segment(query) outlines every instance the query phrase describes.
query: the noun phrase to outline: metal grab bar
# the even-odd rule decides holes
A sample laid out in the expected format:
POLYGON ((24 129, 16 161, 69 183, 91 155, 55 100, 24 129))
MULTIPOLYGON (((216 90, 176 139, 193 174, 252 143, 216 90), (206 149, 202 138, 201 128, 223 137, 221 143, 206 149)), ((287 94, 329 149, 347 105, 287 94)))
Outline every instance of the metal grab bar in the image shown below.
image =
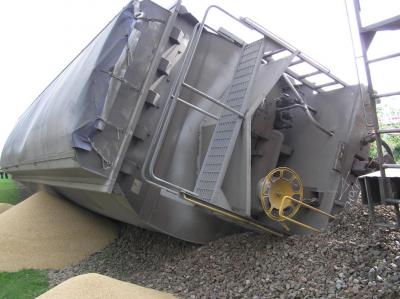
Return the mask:
POLYGON ((175 99, 174 94, 178 88, 179 84, 183 83, 184 78, 182 78, 182 74, 187 72, 192 57, 190 57, 195 50, 196 47, 193 46, 195 40, 200 38, 201 31, 200 30, 200 23, 197 23, 194 27, 192 33, 192 37, 188 45, 187 51, 185 55, 177 77, 174 81, 165 106, 161 115, 160 120, 150 145, 148 153, 145 158, 141 172, 143 179, 148 183, 156 187, 176 190, 187 192, 196 195, 190 190, 178 186, 155 176, 154 173, 154 161, 157 157, 166 134, 166 124, 170 122, 171 116, 177 102, 172 100, 175 99), (151 178, 147 177, 146 169, 148 171, 151 178))
POLYGON ((281 202, 281 204, 279 210, 279 217, 283 218, 284 219, 297 225, 316 232, 320 232, 321 231, 313 227, 300 222, 293 219, 284 215, 284 204, 286 200, 290 200, 295 202, 300 205, 305 207, 313 211, 317 212, 321 214, 329 217, 332 219, 336 219, 335 217, 321 210, 307 204, 299 200, 293 198, 289 196, 284 196, 281 202))
POLYGON ((198 196, 193 190, 189 190, 178 185, 172 183, 161 178, 156 176, 154 169, 155 169, 155 164, 157 160, 166 136, 168 126, 172 118, 173 113, 177 102, 178 94, 180 93, 180 89, 184 81, 192 60, 199 41, 204 24, 198 23, 194 28, 192 36, 193 37, 189 45, 189 48, 182 65, 176 80, 176 84, 172 90, 168 99, 170 103, 164 120, 160 128, 160 132, 155 147, 154 151, 153 156, 150 161, 149 168, 149 174, 152 179, 156 182, 155 184, 162 188, 168 187, 181 192, 186 192, 198 196))
POLYGON ((220 119, 215 115, 207 111, 184 100, 178 97, 177 96, 176 100, 199 112, 216 120, 220 119))
POLYGON ((158 158, 161 148, 167 132, 167 128, 172 118, 173 111, 178 100, 178 96, 195 53, 202 32, 204 28, 206 19, 211 9, 217 9, 239 22, 242 23, 242 21, 218 6, 213 5, 208 7, 201 22, 195 25, 192 33, 192 37, 189 43, 187 51, 177 77, 173 84, 165 107, 163 111, 158 125, 148 151, 141 172, 143 179, 148 183, 159 188, 165 188, 169 190, 175 190, 199 197, 199 195, 194 192, 160 178, 156 176, 154 171, 156 162, 158 158), (149 174, 149 179, 147 176, 146 169, 149 174))
POLYGON ((190 85, 186 83, 184 83, 181 85, 192 91, 203 97, 220 106, 238 115, 242 118, 244 117, 243 113, 240 112, 223 103, 199 90, 190 85))

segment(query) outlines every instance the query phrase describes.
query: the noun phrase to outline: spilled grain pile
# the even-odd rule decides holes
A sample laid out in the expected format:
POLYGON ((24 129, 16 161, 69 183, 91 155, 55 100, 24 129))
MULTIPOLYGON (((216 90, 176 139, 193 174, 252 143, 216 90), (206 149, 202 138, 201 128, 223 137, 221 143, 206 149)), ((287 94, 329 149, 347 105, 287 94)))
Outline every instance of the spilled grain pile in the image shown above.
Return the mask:
POLYGON ((42 299, 56 299, 61 298, 78 299, 93 298, 97 299, 122 298, 161 299, 171 299, 176 298, 173 295, 146 288, 133 284, 114 279, 103 275, 90 273, 92 274, 86 274, 74 277, 66 281, 37 298, 42 299))
POLYGON ((5 203, 0 203, 0 214, 6 211, 12 207, 13 207, 13 205, 5 203))
POLYGON ((24 268, 47 269, 58 269, 76 263, 93 253, 99 251, 116 238, 118 234, 118 226, 106 218, 96 215, 54 195, 42 191, 35 194, 6 212, 0 215, 0 246, 1 250, 0 261, 0 271, 16 271, 24 268))

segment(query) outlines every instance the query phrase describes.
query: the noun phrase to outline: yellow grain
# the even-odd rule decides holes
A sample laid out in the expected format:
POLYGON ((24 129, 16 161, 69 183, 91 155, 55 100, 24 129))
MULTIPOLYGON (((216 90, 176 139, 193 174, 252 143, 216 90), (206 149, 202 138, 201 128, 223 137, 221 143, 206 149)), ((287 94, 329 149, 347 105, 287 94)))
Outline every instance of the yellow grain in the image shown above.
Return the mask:
POLYGON ((12 207, 14 206, 12 204, 4 203, 0 203, 0 214, 6 211, 12 207))
POLYGON ((117 280, 100 274, 91 273, 74 277, 64 282, 38 297, 38 299, 111 299, 115 298, 132 299, 136 298, 145 299, 171 299, 176 298, 173 295, 150 289, 133 284, 117 280))
POLYGON ((88 256, 102 249, 118 236, 118 226, 110 220, 81 208, 62 198, 40 191, 7 211, 0 215, 0 271, 17 271, 24 268, 45 269, 59 269, 76 263, 88 256))

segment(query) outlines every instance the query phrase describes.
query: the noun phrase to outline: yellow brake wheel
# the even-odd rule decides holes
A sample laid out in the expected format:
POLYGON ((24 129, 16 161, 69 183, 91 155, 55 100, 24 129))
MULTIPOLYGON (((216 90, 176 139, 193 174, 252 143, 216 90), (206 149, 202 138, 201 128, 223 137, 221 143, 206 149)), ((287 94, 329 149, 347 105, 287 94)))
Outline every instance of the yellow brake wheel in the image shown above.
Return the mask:
POLYGON ((303 200, 303 184, 298 174, 292 169, 285 167, 280 167, 271 171, 265 178, 262 184, 259 199, 260 197, 261 204, 264 211, 268 217, 276 221, 284 221, 285 219, 279 216, 279 210, 282 204, 283 205, 284 216, 291 218, 297 213, 300 208, 300 204, 297 203, 287 198, 283 204, 282 201, 286 195, 302 202, 303 200))

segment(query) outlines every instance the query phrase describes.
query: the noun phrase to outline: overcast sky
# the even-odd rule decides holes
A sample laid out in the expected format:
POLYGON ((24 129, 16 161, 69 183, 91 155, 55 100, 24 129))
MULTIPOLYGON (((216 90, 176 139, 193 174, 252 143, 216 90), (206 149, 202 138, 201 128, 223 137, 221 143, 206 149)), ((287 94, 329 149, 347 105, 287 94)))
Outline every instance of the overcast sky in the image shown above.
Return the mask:
MULTIPOLYGON (((0 65, 2 69, 0 73, 1 90, 0 97, 1 105, 0 152, 8 135, 16 123, 18 118, 48 84, 128 1, 124 0, 58 0, 12 1, 0 0, 0 65)), ((352 47, 344 0, 279 0, 248 0, 244 1, 212 0, 187 0, 182 3, 200 19, 206 7, 214 3, 239 16, 250 17, 326 66, 335 74, 349 83, 356 84, 357 80, 352 47)), ((400 14, 400 0, 363 0, 363 16, 367 24, 381 19, 400 14)), ((379 88, 389 90, 395 86, 400 87, 398 71, 400 67, 400 59, 391 62, 376 70, 379 88), (389 71, 390 77, 382 76, 389 71)), ((399 35, 392 32, 378 36, 379 46, 371 48, 371 57, 396 52, 396 44, 400 52, 399 35)), ((166 8, 174 2, 169 0, 155 1, 166 8)), ((352 2, 348 1, 351 19, 353 17, 351 7, 352 2)))

